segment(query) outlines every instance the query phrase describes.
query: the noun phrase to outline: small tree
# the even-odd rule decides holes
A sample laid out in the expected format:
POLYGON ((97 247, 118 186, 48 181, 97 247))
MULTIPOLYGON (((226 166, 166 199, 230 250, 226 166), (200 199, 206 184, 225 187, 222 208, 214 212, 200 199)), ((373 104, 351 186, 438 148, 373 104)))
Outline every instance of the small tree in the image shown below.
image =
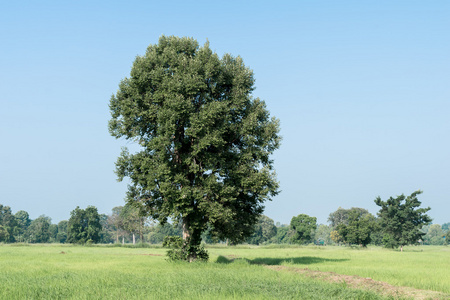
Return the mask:
POLYGON ((65 243, 67 239, 68 223, 68 221, 67 220, 63 220, 58 223, 58 231, 56 240, 60 243, 65 243))
POLYGON ((59 242, 57 241, 58 229, 58 225, 56 224, 50 224, 49 229, 49 237, 50 235, 49 241, 52 243, 59 242))
POLYGON ((292 242, 295 243, 301 244, 306 242, 310 242, 312 238, 317 227, 317 221, 316 217, 311 217, 305 214, 301 214, 292 218, 290 225, 292 232, 293 230, 292 242))
POLYGON ((100 239, 100 232, 102 229, 100 222, 100 217, 98 213, 97 208, 93 206, 88 206, 85 210, 81 209, 77 206, 71 213, 71 216, 68 222, 68 236, 67 241, 70 243, 97 243, 100 239))
POLYGON ((357 211, 352 211, 349 215, 347 225, 343 223, 339 224, 336 228, 343 241, 349 244, 357 244, 366 247, 371 241, 371 233, 375 227, 375 217, 370 214, 361 214, 357 211))
POLYGON ((100 239, 99 243, 113 243, 114 241, 114 234, 113 230, 109 221, 109 216, 105 214, 100 214, 100 223, 102 227, 102 231, 100 233, 100 239))
POLYGON ((123 228, 123 220, 121 216, 122 214, 123 206, 117 206, 112 209, 112 212, 110 216, 108 216, 108 221, 107 219, 108 226, 110 230, 115 232, 116 238, 116 243, 119 243, 119 236, 122 236, 122 243, 124 243, 124 237, 125 231, 121 228, 123 228))
POLYGON ((27 230, 31 223, 31 221, 29 217, 29 215, 26 211, 20 210, 14 216, 16 220, 17 228, 17 233, 16 240, 20 242, 25 242, 27 239, 26 234, 27 230))
POLYGON ((393 248, 401 247, 401 251, 403 251, 403 246, 414 243, 417 243, 425 234, 420 231, 423 225, 431 224, 431 218, 425 213, 431 209, 429 208, 418 208, 422 204, 416 197, 423 192, 419 190, 406 197, 403 194, 395 198, 391 197, 386 201, 382 201, 380 197, 375 198, 375 204, 381 207, 378 213, 380 220, 380 224, 384 233, 383 242, 386 247, 393 248))
POLYGON ((29 242, 34 243, 45 243, 49 242, 50 237, 50 233, 49 230, 51 223, 51 218, 44 215, 41 215, 41 216, 31 222, 30 226, 28 228, 27 234, 29 238, 29 242))
POLYGON ((143 243, 144 238, 143 235, 144 227, 147 217, 145 217, 143 211, 137 207, 131 205, 131 204, 127 203, 120 212, 119 216, 121 221, 119 227, 127 232, 132 234, 132 240, 135 245, 135 235, 138 234, 140 238, 140 242, 143 243))
POLYGON ((8 206, 4 206, 0 204, 0 226, 2 226, 1 232, 0 235, 0 242, 5 242, 9 243, 15 241, 14 236, 14 228, 17 226, 15 217, 12 213, 11 208, 8 206))
POLYGON ((342 236, 341 236, 337 230, 334 230, 330 232, 330 237, 333 242, 337 244, 340 244, 343 240, 342 236))

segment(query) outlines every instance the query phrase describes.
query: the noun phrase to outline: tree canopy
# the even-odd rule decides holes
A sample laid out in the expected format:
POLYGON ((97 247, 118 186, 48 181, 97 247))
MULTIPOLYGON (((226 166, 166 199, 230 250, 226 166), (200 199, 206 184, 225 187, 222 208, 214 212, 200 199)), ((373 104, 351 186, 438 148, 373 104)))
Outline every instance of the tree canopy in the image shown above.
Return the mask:
POLYGON ((292 218, 290 225, 293 232, 292 241, 294 243, 303 243, 311 241, 312 238, 317 227, 317 217, 311 217, 305 214, 301 214, 292 218))
POLYGON ((417 197, 417 196, 423 192, 419 190, 414 192, 410 196, 400 195, 395 198, 391 197, 387 201, 382 201, 380 197, 375 198, 375 204, 381 207, 378 213, 380 220, 380 224, 384 232, 383 241, 386 247, 395 248, 400 246, 403 251, 403 246, 410 244, 417 243, 426 234, 420 231, 423 225, 431 224, 431 218, 425 213, 431 209, 429 208, 418 208, 421 204, 417 197))
MULTIPOLYGON (((162 36, 157 44, 149 46, 144 56, 137 57, 133 64, 129 78, 122 80, 117 93, 112 96, 110 103, 111 119, 109 123, 110 133, 117 138, 124 138, 138 143, 141 150, 134 154, 124 149, 116 164, 116 170, 119 180, 128 177, 132 180, 127 195, 128 202, 142 206, 150 216, 164 223, 169 218, 182 223, 185 245, 195 246, 201 243, 201 233, 209 227, 212 234, 222 240, 228 239, 233 242, 243 241, 253 233, 254 225, 263 211, 263 203, 278 193, 278 185, 270 156, 279 146, 279 121, 271 117, 263 101, 252 96, 254 85, 253 72, 246 66, 241 58, 226 54, 221 58, 209 48, 208 42, 201 48, 195 39, 162 36)), ((187 256, 189 260, 196 259, 194 250, 187 256)))
POLYGON ((340 206, 337 210, 329 214, 328 220, 333 228, 335 228, 341 224, 348 225, 349 221, 349 218, 351 214, 357 214, 360 216, 367 215, 365 214, 370 214, 369 211, 363 208, 353 207, 349 209, 345 209, 341 207, 340 206))
POLYGON ((71 216, 68 222, 67 227, 67 242, 72 243, 97 243, 100 239, 100 232, 102 229, 100 222, 100 217, 98 213, 97 208, 93 206, 89 206, 85 209, 81 209, 77 206, 71 213, 71 216))
POLYGON ((14 242, 14 238, 13 231, 16 226, 16 220, 12 212, 11 208, 8 206, 4 206, 0 204, 0 242, 14 242))
POLYGON ((354 210, 349 213, 347 224, 341 222, 336 228, 339 235, 343 241, 349 244, 357 244, 366 247, 371 241, 371 233, 374 229, 376 225, 376 221, 374 216, 369 213, 362 213, 358 210, 354 210))
POLYGON ((49 231, 51 223, 51 218, 47 216, 43 215, 42 215, 37 218, 32 221, 31 221, 30 225, 28 229, 28 238, 29 242, 34 243, 44 243, 49 242, 50 238, 50 233, 49 231))

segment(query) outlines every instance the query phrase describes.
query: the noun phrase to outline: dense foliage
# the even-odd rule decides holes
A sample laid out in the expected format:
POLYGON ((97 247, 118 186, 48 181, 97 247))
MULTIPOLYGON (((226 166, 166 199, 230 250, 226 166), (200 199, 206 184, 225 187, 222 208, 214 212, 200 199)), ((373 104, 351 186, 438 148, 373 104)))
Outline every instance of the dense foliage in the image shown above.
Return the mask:
MULTIPOLYGON (((158 44, 149 46, 145 55, 136 57, 129 77, 120 83, 118 92, 111 98, 110 107, 112 118, 109 124, 110 133, 117 138, 125 138, 138 143, 142 150, 133 155, 125 149, 117 162, 117 174, 120 180, 127 176, 132 180, 127 196, 127 202, 144 208, 149 216, 163 223, 170 218, 182 224, 184 241, 190 245, 189 249, 194 249, 201 243, 201 235, 209 226, 212 235, 222 240, 227 239, 234 243, 243 241, 251 235, 263 209, 263 203, 279 192, 270 156, 280 143, 278 120, 270 117, 264 102, 257 98, 253 98, 254 80, 252 71, 245 66, 241 58, 226 54, 221 58, 209 48, 208 42, 201 48, 194 39, 162 36, 158 44)), ((196 253, 192 252, 188 259, 195 259, 196 253)))
POLYGON ((336 229, 343 242, 350 244, 356 244, 365 247, 371 242, 371 233, 375 228, 376 224, 375 217, 369 213, 362 213, 359 211, 353 210, 355 211, 351 211, 347 220, 347 224, 343 223, 337 225, 336 229))
POLYGON ((293 234, 291 237, 292 242, 302 244, 311 242, 311 240, 317 227, 317 217, 311 217, 305 214, 300 214, 300 215, 293 217, 290 224, 293 234))
POLYGON ((347 225, 349 224, 349 220, 351 213, 354 216, 359 215, 357 216, 362 216, 368 214, 370 214, 369 211, 363 208, 355 207, 349 208, 351 209, 346 209, 339 207, 337 210, 329 214, 328 221, 330 223, 332 228, 336 228, 339 224, 347 225))
POLYGON ((100 215, 98 214, 97 207, 89 206, 85 209, 81 209, 77 207, 71 212, 71 216, 68 222, 67 242, 72 243, 79 243, 83 244, 88 243, 98 243, 100 240, 100 233, 102 229, 100 222, 100 215))
POLYGON ((422 226, 431 223, 431 218, 425 213, 431 209, 429 208, 418 208, 422 204, 416 197, 423 192, 421 191, 416 191, 409 196, 401 195, 395 198, 391 197, 387 201, 382 201, 380 197, 375 199, 375 203, 382 208, 378 213, 380 220, 380 224, 384 233, 383 242, 386 247, 394 248, 416 243, 426 234, 420 231, 422 226))

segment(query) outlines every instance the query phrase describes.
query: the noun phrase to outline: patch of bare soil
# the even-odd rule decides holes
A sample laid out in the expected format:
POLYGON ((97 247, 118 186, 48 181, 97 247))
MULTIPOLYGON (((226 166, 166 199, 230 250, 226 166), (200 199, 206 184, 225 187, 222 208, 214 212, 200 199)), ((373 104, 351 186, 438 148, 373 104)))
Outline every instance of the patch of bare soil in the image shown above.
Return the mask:
POLYGON ((426 299, 450 299, 450 295, 433 291, 416 289, 408 287, 398 286, 394 286, 384 282, 374 280, 370 278, 365 278, 356 276, 344 275, 331 272, 324 272, 311 270, 307 268, 299 268, 284 266, 271 266, 267 265, 264 267, 278 271, 286 271, 298 273, 310 277, 334 283, 343 283, 350 288, 357 289, 369 290, 385 296, 391 296, 395 298, 410 298, 423 300, 426 299))
POLYGON ((149 253, 147 254, 137 254, 139 255, 154 256, 164 256, 161 254, 153 254, 149 253))

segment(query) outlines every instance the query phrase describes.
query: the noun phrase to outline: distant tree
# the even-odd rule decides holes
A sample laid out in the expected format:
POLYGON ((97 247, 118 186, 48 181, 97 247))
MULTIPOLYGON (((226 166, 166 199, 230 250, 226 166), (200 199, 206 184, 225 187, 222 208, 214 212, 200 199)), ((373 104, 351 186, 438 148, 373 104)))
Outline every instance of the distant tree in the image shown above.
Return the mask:
POLYGON ((271 241, 272 243, 281 244, 288 244, 292 242, 293 232, 290 228, 289 225, 284 225, 286 226, 278 226, 276 235, 273 237, 272 237, 271 241))
POLYGON ((6 228, 2 225, 0 225, 0 242, 2 242, 9 241, 10 237, 10 235, 6 228))
POLYGON ((119 227, 132 235, 133 244, 135 244, 135 235, 138 234, 142 243, 144 239, 143 235, 145 223, 148 218, 144 216, 145 213, 137 207, 127 203, 120 212, 119 217, 121 221, 120 222, 119 227))
POLYGON ((371 232, 370 234, 371 244, 379 246, 383 245, 383 233, 381 225, 381 221, 380 218, 375 217, 375 222, 373 223, 373 227, 371 232))
POLYGON ((212 231, 213 233, 213 230, 209 224, 207 230, 202 233, 202 242, 206 243, 207 244, 211 244, 218 243, 219 241, 217 237, 213 236, 212 231))
POLYGON ((32 243, 45 243, 49 242, 50 238, 50 234, 49 230, 51 223, 51 218, 44 215, 42 215, 36 219, 31 221, 29 228, 28 226, 28 231, 27 233, 29 242, 32 243))
POLYGON ((344 241, 342 237, 337 230, 332 230, 330 233, 330 237, 334 243, 339 244, 344 241))
POLYGON ((122 229, 123 227, 123 220, 121 214, 122 209, 123 211, 123 206, 117 206, 112 209, 112 213, 111 214, 108 218, 108 225, 110 230, 114 232, 115 232, 116 239, 116 243, 119 243, 119 237, 122 236, 122 243, 124 243, 124 236, 126 232, 122 229))
POLYGON ((113 243, 114 241, 114 232, 113 228, 111 228, 109 220, 109 216, 105 214, 100 214, 100 222, 102 229, 100 233, 100 243, 113 243))
POLYGON ((425 234, 420 231, 422 226, 431 223, 431 218, 425 213, 431 209, 429 208, 418 208, 422 204, 416 197, 423 192, 421 191, 417 191, 408 196, 401 195, 395 198, 391 197, 386 201, 382 201, 380 197, 375 198, 375 204, 381 207, 378 213, 380 220, 380 224, 384 233, 383 241, 386 247, 394 248, 401 247, 401 251, 403 251, 403 246, 410 244, 417 243, 425 234))
POLYGON ((15 241, 14 236, 14 230, 17 225, 16 224, 16 220, 13 215, 10 207, 8 206, 4 206, 0 204, 0 225, 2 229, 0 229, 0 242, 5 242, 10 243, 15 241))
POLYGON ((445 243, 445 238, 444 240, 445 233, 442 229, 440 225, 436 224, 431 224, 433 225, 430 225, 423 239, 424 244, 431 245, 444 245, 445 243))
POLYGON ((72 243, 95 243, 99 242, 100 238, 100 232, 102 229, 100 222, 100 217, 98 213, 97 208, 93 206, 89 206, 85 209, 81 209, 77 206, 71 213, 71 216, 68 222, 68 235, 67 242, 72 243))
POLYGON ((301 214, 297 216, 292 218, 290 225, 292 232, 293 230, 292 242, 300 244, 312 241, 311 240, 317 227, 317 221, 316 217, 311 217, 305 214, 301 214))
POLYGON ((68 222, 67 220, 63 220, 58 223, 58 231, 56 239, 58 243, 65 243, 67 240, 68 222))
POLYGON ((444 223, 441 227, 443 231, 446 231, 450 230, 450 222, 448 223, 444 223))
POLYGON ((315 232, 314 239, 317 241, 322 240, 326 243, 324 244, 331 244, 332 242, 331 236, 330 235, 332 231, 332 228, 333 227, 322 224, 320 224, 317 228, 315 232))
POLYGON ((50 238, 49 241, 55 243, 53 242, 58 242, 57 239, 58 229, 58 225, 56 224, 50 224, 49 229, 49 234, 50 238))
POLYGON ((130 77, 121 81, 118 92, 111 98, 110 107, 112 118, 109 124, 110 133, 117 138, 124 138, 138 143, 142 150, 134 155, 124 150, 116 163, 119 180, 129 176, 131 182, 126 201, 143 204, 148 214, 163 224, 169 218, 183 224, 182 256, 189 261, 194 261, 199 253, 207 254, 201 246, 201 235, 211 224, 212 234, 222 240, 228 239, 234 243, 245 241, 253 232, 254 227, 264 208, 263 203, 278 194, 278 184, 270 155, 280 146, 279 121, 271 117, 263 100, 253 97, 254 83, 253 72, 245 66, 242 59, 226 54, 221 58, 209 48, 209 43, 200 48, 195 39, 161 36, 158 44, 149 46, 145 55, 137 57, 133 65, 130 77))
POLYGON ((250 244, 254 244, 258 245, 268 241, 274 236, 276 235, 277 229, 272 219, 264 215, 261 215, 256 225, 255 226, 255 230, 252 236, 249 238, 248 243, 250 244))
POLYGON ((328 218, 328 222, 330 222, 332 228, 334 229, 340 224, 348 225, 348 220, 351 213, 356 213, 362 216, 366 214, 370 214, 367 210, 363 208, 353 207, 349 209, 345 209, 340 207, 334 212, 330 213, 329 217, 328 218))
POLYGON ((27 235, 26 237, 27 230, 31 223, 31 221, 29 217, 29 214, 25 211, 21 210, 17 212, 14 216, 16 220, 17 227, 16 240, 19 242, 23 242, 27 241, 27 235))
POLYGON ((448 230, 445 235, 445 243, 446 245, 450 245, 450 230, 448 230))
POLYGON ((339 235, 345 243, 352 244, 357 244, 366 247, 371 241, 371 233, 375 227, 375 217, 370 214, 362 214, 355 210, 351 211, 348 217, 347 224, 342 223, 337 226, 336 229, 339 235))
POLYGON ((149 243, 156 244, 162 243, 165 237, 170 236, 174 236, 181 237, 182 235, 182 230, 181 226, 176 224, 173 225, 167 222, 163 224, 159 224, 153 227, 153 228, 148 235, 147 239, 149 243))

